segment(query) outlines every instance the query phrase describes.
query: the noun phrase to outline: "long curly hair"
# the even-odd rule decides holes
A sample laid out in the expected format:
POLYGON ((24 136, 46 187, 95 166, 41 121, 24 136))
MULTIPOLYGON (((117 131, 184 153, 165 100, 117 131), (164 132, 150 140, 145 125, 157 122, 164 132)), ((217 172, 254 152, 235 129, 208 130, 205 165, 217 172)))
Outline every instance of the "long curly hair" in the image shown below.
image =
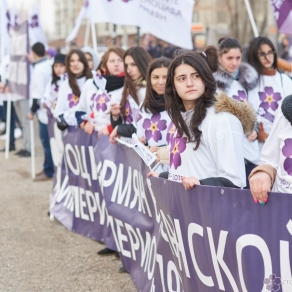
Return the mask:
POLYGON ((216 82, 212 73, 216 72, 218 68, 218 57, 216 48, 210 45, 203 53, 199 53, 183 50, 177 53, 168 70, 165 93, 166 109, 178 132, 181 136, 185 135, 189 142, 195 142, 196 144, 194 151, 198 149, 201 142, 201 138, 202 132, 199 127, 206 116, 207 108, 211 107, 215 102, 216 82), (177 93, 174 82, 175 72, 176 68, 182 64, 186 64, 192 67, 196 70, 205 86, 205 90, 201 97, 196 100, 194 110, 191 119, 190 125, 187 125, 181 113, 186 111, 181 98, 177 93))
POLYGON ((74 95, 79 96, 80 96, 81 93, 76 81, 76 75, 71 71, 70 66, 70 60, 73 54, 77 54, 79 58, 80 62, 82 62, 84 66, 84 69, 82 73, 86 78, 87 79, 92 78, 92 74, 88 65, 88 63, 84 53, 80 50, 76 49, 72 49, 67 55, 65 60, 66 70, 66 71, 68 75, 69 86, 70 86, 72 90, 74 95))

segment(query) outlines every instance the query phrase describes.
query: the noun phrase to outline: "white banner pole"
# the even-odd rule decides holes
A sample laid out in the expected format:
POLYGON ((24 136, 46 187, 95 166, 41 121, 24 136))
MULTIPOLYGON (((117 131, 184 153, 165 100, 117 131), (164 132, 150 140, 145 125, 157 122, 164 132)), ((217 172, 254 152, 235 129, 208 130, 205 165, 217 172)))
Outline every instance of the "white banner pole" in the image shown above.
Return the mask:
POLYGON ((93 48, 96 53, 98 52, 97 45, 97 40, 95 27, 95 23, 91 22, 91 30, 92 36, 93 48))
POLYGON ((259 35, 258 31, 253 15, 250 5, 249 0, 244 0, 245 2, 245 4, 247 11, 250 21, 253 31, 254 35, 254 37, 258 37, 259 35))
POLYGON ((36 178, 35 177, 35 149, 34 132, 34 120, 31 120, 30 123, 31 143, 31 171, 32 179, 36 178))
POLYGON ((84 46, 88 46, 89 41, 90 27, 90 19, 88 18, 87 20, 85 34, 84 42, 84 46))
MULTIPOLYGON (((10 131, 14 131, 14 129, 11 129, 10 124, 11 126, 11 95, 10 93, 6 93, 7 95, 7 100, 6 117, 6 134, 5 151, 5 158, 8 159, 9 157, 10 137, 10 131)), ((13 134, 14 136, 14 133, 13 134)))

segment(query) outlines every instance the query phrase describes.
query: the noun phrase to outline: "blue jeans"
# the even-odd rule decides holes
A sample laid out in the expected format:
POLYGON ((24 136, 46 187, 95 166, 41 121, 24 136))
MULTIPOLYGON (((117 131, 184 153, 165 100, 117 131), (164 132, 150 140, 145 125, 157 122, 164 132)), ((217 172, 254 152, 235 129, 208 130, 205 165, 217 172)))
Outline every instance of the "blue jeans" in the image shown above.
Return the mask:
POLYGON ((45 159, 44 163, 43 168, 44 173, 49 177, 53 177, 54 171, 54 166, 52 158, 50 145, 50 141, 48 133, 48 129, 47 124, 43 124, 43 123, 39 121, 39 132, 40 140, 41 140, 44 151, 45 159))

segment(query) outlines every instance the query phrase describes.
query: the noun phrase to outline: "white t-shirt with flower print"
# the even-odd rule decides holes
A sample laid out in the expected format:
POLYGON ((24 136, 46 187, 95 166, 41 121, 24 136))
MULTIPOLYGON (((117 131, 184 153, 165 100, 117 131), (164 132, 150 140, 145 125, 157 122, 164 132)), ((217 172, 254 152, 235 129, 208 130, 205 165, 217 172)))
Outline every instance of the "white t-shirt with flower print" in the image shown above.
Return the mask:
MULTIPOLYGON (((215 108, 213 106, 207 109, 207 113, 205 118, 199 127, 202 132, 200 145, 198 149, 194 150, 195 146, 194 142, 187 143, 187 138, 179 136, 175 127, 170 125, 168 133, 170 152, 170 160, 169 179, 174 181, 181 182, 181 177, 186 177, 193 176, 200 180, 212 177, 222 177, 229 180, 238 187, 244 187, 246 183, 244 157, 243 140, 244 135, 242 126, 238 118, 229 113, 225 112, 215 113, 215 108)), ((188 125, 194 110, 183 113, 184 119, 188 125)))
MULTIPOLYGON (((56 107, 54 111, 54 117, 57 118, 61 115, 65 115, 63 116, 67 124, 73 126, 77 126, 77 121, 75 117, 75 115, 76 107, 79 102, 79 97, 74 95, 71 88, 69 84, 69 80, 67 78, 61 85, 59 89, 57 103, 56 102, 56 107)), ((83 78, 76 78, 77 84, 81 92, 86 81, 86 77, 81 77, 83 78)))
POLYGON ((274 121, 274 123, 269 136, 266 141, 262 149, 261 156, 261 164, 268 164, 275 168, 277 172, 276 179, 272 189, 273 192, 289 193, 292 194, 292 126, 288 120, 284 117, 281 110, 279 110, 274 121))
POLYGON ((98 131, 103 128, 110 124, 110 107, 112 103, 120 104, 120 102, 122 97, 123 87, 112 91, 108 93, 105 88, 107 80, 93 71, 93 79, 88 79, 85 84, 82 90, 79 103, 76 107, 75 111, 79 111, 86 112, 90 117, 90 121, 94 123, 96 131, 98 131))
MULTIPOLYGON (((253 90, 249 91, 248 97, 250 102, 257 111, 257 118, 258 122, 262 122, 265 131, 268 135, 271 131, 272 125, 276 115, 278 108, 280 108, 283 100, 285 97, 292 94, 292 81, 287 75, 276 72, 276 75, 272 76, 261 75, 259 79, 259 83, 253 90)), ((261 149, 264 143, 259 143, 261 149)))
POLYGON ((166 111, 163 111, 159 113, 153 114, 150 112, 148 113, 144 111, 146 110, 141 109, 141 113, 142 117, 137 124, 137 135, 138 137, 142 137, 146 139, 148 143, 148 146, 163 146, 167 145, 167 143, 166 139, 168 126, 170 125, 171 121, 169 116, 166 111))

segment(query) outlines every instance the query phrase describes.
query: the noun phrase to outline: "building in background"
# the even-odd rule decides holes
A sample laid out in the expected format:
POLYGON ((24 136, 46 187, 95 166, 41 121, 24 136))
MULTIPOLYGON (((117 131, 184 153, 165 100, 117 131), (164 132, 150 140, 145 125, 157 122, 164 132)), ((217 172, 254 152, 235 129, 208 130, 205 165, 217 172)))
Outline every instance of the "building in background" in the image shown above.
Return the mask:
MULTIPOLYGON (((193 24, 191 30, 194 46, 201 51, 207 44, 216 45, 219 37, 229 36, 237 38, 243 45, 248 43, 253 35, 244 0, 196 0, 194 7, 193 24)), ((105 48, 115 44, 126 48, 136 44, 139 37, 139 44, 145 47, 150 46, 153 42, 157 42, 156 38, 132 26, 114 25, 110 23, 105 23, 101 24, 96 24, 96 31, 98 47, 102 52, 105 48)), ((54 0, 55 17, 54 30, 48 37, 50 45, 57 48, 62 48, 67 51, 70 47, 70 44, 66 44, 65 40, 74 26, 75 21, 85 0, 54 0)), ((276 43, 277 41, 277 30, 271 9, 269 1, 263 0, 249 0, 260 35, 265 35, 269 37, 276 43)), ((86 20, 84 20, 77 37, 73 44, 79 47, 84 45, 86 34, 86 20)), ((91 32, 88 39, 88 43, 92 44, 91 32)))

